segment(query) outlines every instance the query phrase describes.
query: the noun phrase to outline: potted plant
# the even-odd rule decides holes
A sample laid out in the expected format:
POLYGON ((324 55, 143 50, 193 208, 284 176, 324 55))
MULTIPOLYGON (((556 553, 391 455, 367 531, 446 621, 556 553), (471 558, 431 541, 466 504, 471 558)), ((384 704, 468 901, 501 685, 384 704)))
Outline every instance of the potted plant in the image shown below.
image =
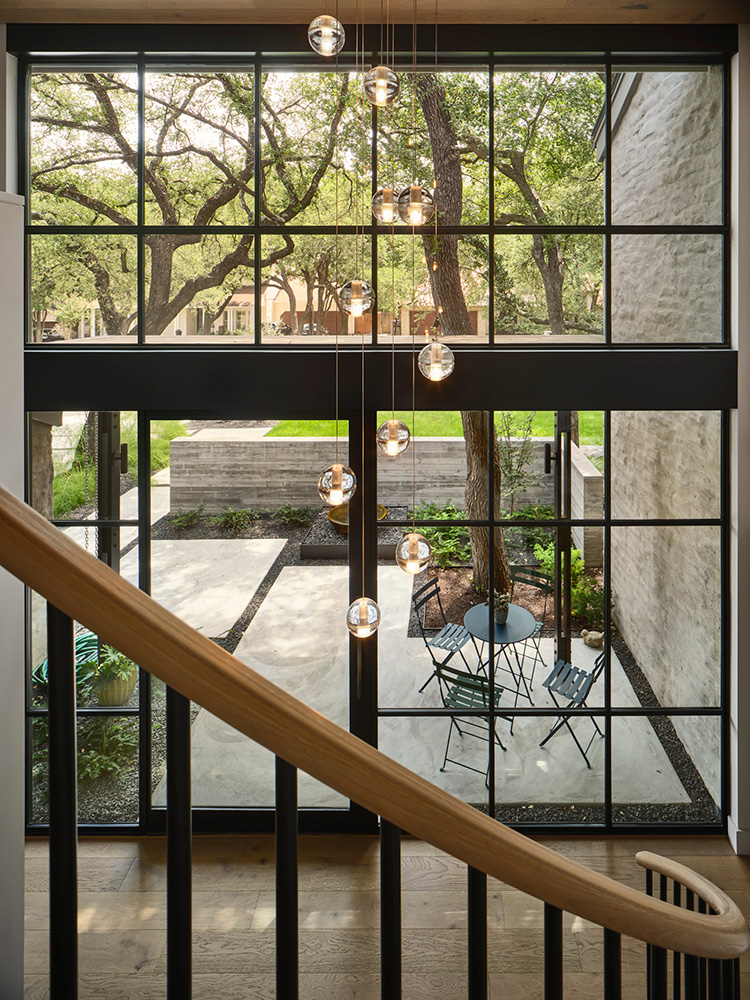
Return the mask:
POLYGON ((133 694, 138 677, 138 668, 132 660, 109 645, 104 645, 101 649, 99 659, 91 676, 90 681, 99 701, 102 706, 116 706, 125 704, 133 694))

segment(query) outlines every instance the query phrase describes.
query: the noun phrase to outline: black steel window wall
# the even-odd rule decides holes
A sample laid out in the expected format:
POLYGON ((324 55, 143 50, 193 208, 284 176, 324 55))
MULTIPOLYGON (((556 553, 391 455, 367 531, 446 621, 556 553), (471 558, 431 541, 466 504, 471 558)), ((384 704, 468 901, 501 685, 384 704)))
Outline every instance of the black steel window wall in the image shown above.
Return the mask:
MULTIPOLYGON (((554 453, 561 467, 555 517, 526 525, 552 529, 563 540, 575 529, 600 528, 603 541, 604 633, 611 628, 613 546, 629 531, 709 532, 719 560, 716 597, 720 635, 715 699, 657 698, 626 705, 612 694, 611 645, 606 645, 601 704, 571 710, 571 716, 595 717, 604 735, 601 796, 577 815, 516 813, 510 819, 531 830, 552 823, 559 828, 664 829, 653 809, 621 815, 613 782, 620 719, 644 718, 655 729, 679 729, 680 718, 700 719, 717 728, 720 762, 716 810, 704 810, 688 792, 684 809, 665 818, 676 827, 713 831, 725 825, 727 778, 728 525, 727 410, 736 405, 736 363, 729 345, 729 59, 737 44, 732 29, 650 29, 647 41, 631 29, 539 32, 524 28, 439 28, 434 56, 434 28, 420 25, 417 61, 421 70, 464 74, 486 98, 486 130, 477 159, 486 162, 486 199, 476 196, 482 184, 467 173, 465 213, 448 225, 438 218, 437 237, 472 247, 483 258, 472 328, 464 338, 445 336, 457 354, 456 371, 445 384, 411 383, 411 338, 395 343, 395 406, 420 411, 480 411, 556 410, 554 453), (594 78, 602 84, 601 112, 590 138, 600 179, 599 219, 581 224, 574 163, 566 180, 572 196, 520 219, 506 185, 513 163, 503 158, 508 125, 496 94, 503 75, 525 73, 594 78), (687 180, 656 156, 644 167, 673 198, 657 208, 623 196, 624 153, 616 145, 628 113, 648 92, 637 78, 664 78, 669 71, 710 85, 718 122, 712 212, 690 211, 696 193, 674 194, 687 180), (625 509, 617 495, 631 444, 624 416, 689 412, 715 418, 716 433, 699 439, 719 464, 714 503, 675 504, 675 511, 625 509), (521 319, 522 304, 505 274, 523 240, 544 256, 565 243, 571 256, 601 261, 601 275, 592 275, 590 321, 569 320, 564 335, 536 336, 521 319), (570 413, 602 410, 603 503, 596 516, 573 517, 569 498, 570 413), (700 323, 689 323, 674 300, 666 310, 650 295, 647 272, 633 272, 636 258, 673 261, 666 286, 681 290, 680 269, 697 260, 703 269, 700 323), (651 303, 656 317, 645 333, 626 306, 636 297, 651 303)), ((157 305, 149 279, 151 257, 173 237, 244 243, 244 260, 255 289, 262 289, 274 248, 286 239, 336 235, 337 242, 365 240, 367 270, 378 301, 390 294, 396 242, 432 235, 432 226, 393 233, 370 217, 334 223, 322 208, 318 223, 288 221, 270 202, 276 189, 262 166, 274 144, 255 113, 247 146, 243 220, 155 222, 149 162, 148 75, 204 71, 217 75, 250 74, 253 108, 263 108, 265 73, 320 71, 320 60, 305 49, 301 28, 243 28, 230 36, 218 28, 83 30, 38 28, 8 28, 9 49, 19 54, 19 166, 27 201, 27 300, 26 395, 28 412, 63 410, 137 413, 139 507, 137 519, 110 518, 100 509, 90 528, 137 527, 140 552, 138 585, 150 591, 150 421, 156 419, 331 418, 335 358, 331 340, 281 342, 271 334, 260 293, 243 319, 247 336, 209 343, 154 336, 147 324, 157 305), (119 200, 120 223, 93 197, 77 202, 94 220, 81 225, 43 212, 61 192, 39 184, 47 199, 36 212, 29 110, 34 74, 119 72, 130 74, 135 115, 128 191, 119 200), (51 240, 68 238, 133 247, 122 270, 135 275, 132 313, 118 337, 61 341, 34 335, 35 288, 51 240)), ((399 318, 391 295, 389 327, 372 322, 362 363, 359 339, 340 346, 340 406, 352 442, 369 442, 361 453, 353 445, 349 464, 364 474, 366 487, 352 503, 351 525, 364 527, 364 545, 349 547, 351 595, 377 595, 376 412, 391 408, 391 325, 399 318)), ((351 731, 376 744, 379 728, 397 719, 466 716, 466 711, 381 704, 378 695, 378 644, 351 640, 351 731)), ((151 806, 151 679, 141 676, 137 709, 81 709, 78 716, 103 715, 137 719, 139 786, 137 819, 123 825, 146 831, 163 827, 164 812, 151 806)), ((201 809, 194 814, 195 829, 265 828, 274 822, 270 811, 201 809)), ((369 829, 372 819, 355 809, 301 811, 302 829, 369 829)), ((489 743, 487 794, 478 806, 500 816, 500 749, 489 743)), ((557 709, 496 705, 490 697, 489 720, 559 717, 557 709)), ((374 110, 365 136, 371 146, 372 192, 380 186, 377 170, 388 160, 374 110)), ((453 518, 451 527, 519 526, 496 508, 491 489, 484 519, 453 518)), ((411 66, 410 33, 397 31, 397 61, 406 74, 411 66)), ((30 764, 34 725, 47 711, 28 704, 30 764)), ((377 63, 378 32, 366 33, 368 58, 377 63)), ((570 627, 569 619, 557 629, 558 649, 565 653, 570 627)), ((416 524, 439 529, 446 523, 425 518, 416 524)), ((419 315, 403 318, 421 334, 419 315)), ((81 527, 81 521, 55 520, 61 527, 81 527)), ((490 478, 495 460, 491 448, 486 458, 490 478)), ((185 727, 174 726, 175 739, 185 738, 185 727)), ((492 638, 487 662, 495 663, 492 638)))

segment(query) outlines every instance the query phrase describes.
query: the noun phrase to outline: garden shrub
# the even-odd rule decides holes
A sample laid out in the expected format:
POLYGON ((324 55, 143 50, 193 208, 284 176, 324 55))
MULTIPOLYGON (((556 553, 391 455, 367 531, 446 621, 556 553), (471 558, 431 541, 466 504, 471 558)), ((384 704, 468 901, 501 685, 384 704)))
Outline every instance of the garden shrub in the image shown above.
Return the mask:
MULTIPOLYGON (((425 527, 418 529, 431 545, 432 551, 432 561, 442 569, 461 563, 471 562, 471 549, 468 528, 463 525, 450 528, 425 527)), ((450 521, 465 518, 465 512, 449 500, 445 505, 430 503, 417 506, 414 510, 414 517, 418 519, 450 521)))

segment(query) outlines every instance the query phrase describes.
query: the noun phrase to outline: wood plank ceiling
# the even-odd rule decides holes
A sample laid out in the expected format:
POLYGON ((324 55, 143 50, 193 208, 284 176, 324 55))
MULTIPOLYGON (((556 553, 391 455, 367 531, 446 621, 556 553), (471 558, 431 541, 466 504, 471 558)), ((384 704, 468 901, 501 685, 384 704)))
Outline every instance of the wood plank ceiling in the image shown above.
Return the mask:
MULTIPOLYGON (((75 0, 0 0, 0 23, 237 23, 305 23, 326 10, 325 0, 285 0, 279 3, 268 0, 75 0)), ((438 18, 441 23, 547 24, 608 23, 638 24, 658 23, 665 24, 750 23, 750 0, 438 0, 438 18)), ((417 0, 417 21, 433 22, 435 14, 435 0, 417 0)), ((355 0, 339 0, 338 8, 340 20, 351 23, 355 16, 355 0)), ((381 0, 365 0, 365 21, 375 23, 380 20, 381 0)), ((396 4, 395 22, 410 23, 412 16, 412 3, 408 0, 396 4)), ((334 12, 336 0, 330 0, 329 11, 334 12)))

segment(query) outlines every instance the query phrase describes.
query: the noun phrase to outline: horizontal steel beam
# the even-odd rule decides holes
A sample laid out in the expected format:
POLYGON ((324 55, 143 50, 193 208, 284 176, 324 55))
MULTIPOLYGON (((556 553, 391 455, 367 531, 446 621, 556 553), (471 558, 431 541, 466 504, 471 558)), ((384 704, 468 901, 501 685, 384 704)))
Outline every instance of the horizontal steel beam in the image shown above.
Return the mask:
MULTIPOLYGON (((25 397, 27 410, 144 410, 218 418, 266 415, 272 417, 332 414, 334 406, 335 352, 330 348, 234 349, 106 349, 46 346, 25 352, 25 397)), ((456 368, 445 382, 430 383, 417 373, 415 381, 416 410, 612 409, 617 410, 717 410, 737 407, 737 355, 733 350, 711 349, 488 349, 455 346, 456 368)), ((388 409, 391 404, 391 352, 386 346, 368 348, 365 353, 365 406, 372 409, 388 409)), ((362 358, 360 352, 349 348, 340 351, 340 411, 361 410, 362 358)), ((412 352, 400 349, 396 354, 396 409, 412 408, 412 352)))

